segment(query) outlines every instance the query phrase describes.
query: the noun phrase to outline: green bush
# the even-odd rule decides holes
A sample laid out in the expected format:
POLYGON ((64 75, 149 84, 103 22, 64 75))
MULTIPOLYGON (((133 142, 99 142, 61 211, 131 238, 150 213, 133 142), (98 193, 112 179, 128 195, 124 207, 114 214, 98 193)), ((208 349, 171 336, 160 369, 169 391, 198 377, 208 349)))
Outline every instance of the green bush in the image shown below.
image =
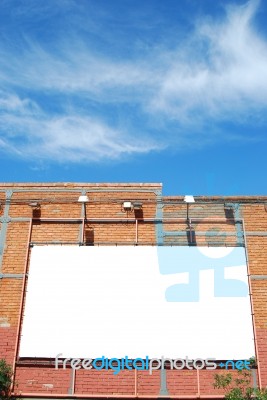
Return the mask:
POLYGON ((8 399, 12 396, 10 391, 12 382, 12 368, 7 363, 4 359, 0 359, 0 400, 8 399))
POLYGON ((234 376, 230 373, 222 374, 215 374, 214 388, 220 389, 224 389, 225 393, 225 399, 228 400, 267 400, 267 390, 265 389, 251 388, 251 372, 247 370, 239 370, 237 379, 232 377, 234 376))

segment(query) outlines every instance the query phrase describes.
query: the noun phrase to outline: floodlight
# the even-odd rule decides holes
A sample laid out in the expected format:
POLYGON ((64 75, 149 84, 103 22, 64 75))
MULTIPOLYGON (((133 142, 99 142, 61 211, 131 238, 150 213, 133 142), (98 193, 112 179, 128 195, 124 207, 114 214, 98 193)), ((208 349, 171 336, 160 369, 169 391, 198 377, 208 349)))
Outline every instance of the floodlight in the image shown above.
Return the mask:
POLYGON ((130 211, 132 211, 133 207, 133 205, 131 201, 124 201, 122 205, 125 212, 130 211))
POLYGON ((78 202, 84 203, 89 202, 89 199, 87 195, 81 195, 80 197, 79 195, 78 202))
POLYGON ((134 201, 133 204, 133 209, 136 210, 141 210, 142 208, 142 202, 138 201, 134 201))
POLYGON ((33 208, 40 208, 40 203, 37 202, 37 201, 33 201, 29 203, 29 206, 33 208))
POLYGON ((195 199, 194 199, 193 195, 185 195, 184 200, 187 206, 187 217, 186 219, 187 223, 190 233, 189 238, 190 236, 190 243, 191 245, 193 240, 193 236, 192 234, 193 228, 191 223, 191 219, 189 217, 189 205, 193 203, 195 203, 195 199))
POLYGON ((195 201, 194 197, 191 195, 185 195, 184 200, 184 202, 189 203, 194 203, 195 201))

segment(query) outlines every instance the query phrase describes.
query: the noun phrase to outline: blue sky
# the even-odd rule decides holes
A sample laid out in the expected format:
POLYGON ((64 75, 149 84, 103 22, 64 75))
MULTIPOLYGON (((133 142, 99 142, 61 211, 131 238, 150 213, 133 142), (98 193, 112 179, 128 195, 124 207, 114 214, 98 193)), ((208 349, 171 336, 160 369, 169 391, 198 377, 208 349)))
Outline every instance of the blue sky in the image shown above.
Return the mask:
POLYGON ((29 0, 0 0, 0 162, 2 182, 47 182, 64 181, 87 182, 162 182, 164 195, 190 194, 201 195, 266 195, 267 61, 267 1, 161 0, 49 0, 44 2, 29 0))

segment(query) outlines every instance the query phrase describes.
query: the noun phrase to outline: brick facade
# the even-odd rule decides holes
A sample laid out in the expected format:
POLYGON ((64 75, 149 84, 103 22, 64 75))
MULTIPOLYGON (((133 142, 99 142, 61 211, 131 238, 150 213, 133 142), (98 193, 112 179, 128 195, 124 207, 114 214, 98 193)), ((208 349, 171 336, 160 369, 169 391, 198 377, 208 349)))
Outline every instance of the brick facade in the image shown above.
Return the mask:
POLYGON ((29 242, 38 244, 55 243, 69 243, 74 245, 119 244, 212 245, 223 246, 228 245, 247 246, 255 325, 255 337, 257 345, 259 372, 258 384, 267 387, 267 259, 266 255, 267 241, 267 197, 196 197, 196 203, 190 206, 190 218, 192 218, 192 230, 190 234, 186 220, 186 207, 182 196, 172 197, 162 197, 160 184, 1 184, 0 190, 0 358, 4 358, 15 367, 15 393, 24 397, 66 397, 70 396, 94 398, 103 397, 139 397, 154 398, 165 396, 179 399, 186 398, 223 398, 223 393, 213 389, 214 371, 203 370, 199 371, 154 371, 152 376, 148 371, 123 371, 115 377, 111 371, 79 370, 74 377, 71 368, 56 370, 47 361, 35 360, 30 363, 16 362, 16 352, 19 342, 20 323, 23 316, 23 302, 27 281, 26 273, 31 251, 29 242), (128 215, 121 209, 124 200, 140 200, 143 208, 128 215), (89 201, 86 206, 86 221, 83 205, 77 201, 81 194, 88 195, 89 201), (29 206, 33 202, 38 202, 40 207, 29 206), (244 225, 238 219, 244 218, 244 225))

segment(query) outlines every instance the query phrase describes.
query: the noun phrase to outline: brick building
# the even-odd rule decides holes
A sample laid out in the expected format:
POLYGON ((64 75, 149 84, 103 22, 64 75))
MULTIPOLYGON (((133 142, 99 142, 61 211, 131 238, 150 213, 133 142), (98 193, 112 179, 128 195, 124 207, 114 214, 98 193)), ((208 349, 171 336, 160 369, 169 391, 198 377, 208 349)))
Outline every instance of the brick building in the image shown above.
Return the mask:
POLYGON ((232 247, 245 249, 247 258, 248 284, 250 291, 251 307, 250 314, 253 330, 257 368, 252 371, 252 384, 261 387, 267 387, 267 259, 266 255, 267 197, 260 196, 216 197, 197 196, 188 209, 183 196, 162 196, 162 184, 83 184, 79 183, 25 184, 15 184, 7 183, 0 186, 0 358, 4 358, 14 367, 16 384, 13 391, 24 398, 115 398, 143 398, 174 397, 178 399, 208 399, 223 398, 223 392, 213 389, 214 370, 201 369, 187 370, 189 369, 174 370, 170 369, 156 370, 151 374, 147 371, 125 369, 115 376, 111 369, 103 370, 77 370, 75 373, 71 367, 55 369, 54 359, 47 357, 19 357, 28 279, 31 273, 31 254, 34 248, 45 246, 137 246, 232 247), (88 202, 77 201, 80 196, 88 196, 88 202), (132 202, 128 211, 122 204, 126 201, 132 202))

